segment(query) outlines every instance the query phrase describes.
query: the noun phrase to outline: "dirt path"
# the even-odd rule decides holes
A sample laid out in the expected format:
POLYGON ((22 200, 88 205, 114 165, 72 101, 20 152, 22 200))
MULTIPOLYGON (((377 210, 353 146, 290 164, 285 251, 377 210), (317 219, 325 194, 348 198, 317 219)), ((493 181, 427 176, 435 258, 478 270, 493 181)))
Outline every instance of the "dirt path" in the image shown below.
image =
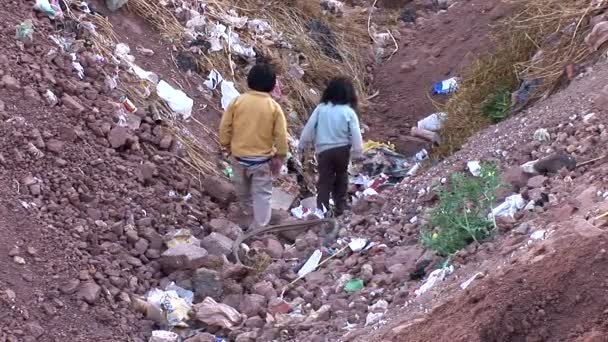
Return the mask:
POLYGON ((437 111, 433 103, 446 101, 444 96, 431 96, 431 88, 434 83, 459 75, 460 70, 474 61, 475 57, 491 48, 488 36, 491 24, 504 14, 504 9, 499 0, 465 0, 454 2, 447 11, 431 12, 425 17, 418 17, 415 24, 408 24, 400 30, 401 35, 399 51, 387 62, 379 67, 376 73, 374 85, 380 92, 366 117, 370 127, 370 138, 398 142, 400 137, 408 133, 411 127, 416 125, 417 120, 437 111))

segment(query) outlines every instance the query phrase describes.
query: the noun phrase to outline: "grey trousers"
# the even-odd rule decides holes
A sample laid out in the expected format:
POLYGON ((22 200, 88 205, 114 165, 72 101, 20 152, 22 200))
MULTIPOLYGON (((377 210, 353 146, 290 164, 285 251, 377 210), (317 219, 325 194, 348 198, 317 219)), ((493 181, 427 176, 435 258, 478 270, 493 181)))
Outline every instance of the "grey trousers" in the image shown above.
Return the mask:
POLYGON ((233 171, 233 176, 232 178, 243 214, 250 215, 253 211, 254 225, 257 227, 267 226, 270 222, 272 211, 271 205, 272 189, 272 182, 271 163, 269 162, 248 167, 242 165, 234 159, 232 163, 233 171))

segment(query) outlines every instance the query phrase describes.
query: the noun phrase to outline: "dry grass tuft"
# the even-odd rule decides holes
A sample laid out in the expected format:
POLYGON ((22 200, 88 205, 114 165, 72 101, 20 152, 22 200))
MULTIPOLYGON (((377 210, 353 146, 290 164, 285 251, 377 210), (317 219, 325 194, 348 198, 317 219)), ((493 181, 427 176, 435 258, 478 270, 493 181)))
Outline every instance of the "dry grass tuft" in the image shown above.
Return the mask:
POLYGON ((461 83, 458 90, 441 109, 449 114, 442 132, 443 145, 436 151, 438 157, 444 157, 458 150, 467 139, 480 130, 490 125, 491 121, 483 112, 484 103, 502 90, 507 89, 514 92, 522 80, 541 80, 542 82, 530 95, 528 101, 533 101, 548 96, 555 91, 563 79, 564 69, 568 64, 582 62, 592 57, 592 53, 585 44, 584 38, 591 30, 589 18, 605 8, 597 9, 592 8, 593 0, 541 0, 537 1, 511 0, 512 5, 517 9, 517 14, 504 20, 496 27, 492 41, 498 49, 480 58, 463 72, 461 83))
MULTIPOLYGON (((270 61, 278 67, 281 89, 285 100, 281 103, 288 113, 295 113, 298 115, 289 115, 291 128, 297 128, 308 116, 318 101, 320 91, 332 77, 345 75, 352 77, 362 98, 367 94, 366 63, 369 55, 370 40, 366 31, 366 14, 362 12, 345 13, 344 18, 334 18, 321 15, 322 10, 318 1, 302 0, 261 1, 239 0, 215 0, 206 2, 205 16, 214 21, 221 21, 230 10, 236 10, 239 15, 268 21, 274 31, 282 33, 283 39, 293 47, 286 50, 258 40, 242 30, 238 32, 243 44, 255 46, 258 58, 270 61), (310 33, 314 18, 322 18, 331 32, 329 41, 326 34, 316 36, 310 33), (294 59, 301 61, 304 57, 304 62, 299 64, 305 72, 303 77, 299 77, 291 70, 294 59)), ((178 48, 183 48, 184 27, 170 9, 164 7, 156 0, 130 0, 127 6, 130 10, 150 23, 178 48)), ((240 60, 228 50, 199 55, 198 62, 201 67, 200 72, 204 78, 211 70, 216 69, 225 77, 232 80, 240 91, 246 91, 247 61, 240 60)), ((192 160, 191 165, 199 175, 211 172, 206 149, 187 137, 180 138, 192 160)), ((212 135, 212 131, 201 124, 199 128, 212 135)), ((174 131, 179 134, 179 129, 174 131)), ((366 105, 364 100, 362 106, 366 105)))

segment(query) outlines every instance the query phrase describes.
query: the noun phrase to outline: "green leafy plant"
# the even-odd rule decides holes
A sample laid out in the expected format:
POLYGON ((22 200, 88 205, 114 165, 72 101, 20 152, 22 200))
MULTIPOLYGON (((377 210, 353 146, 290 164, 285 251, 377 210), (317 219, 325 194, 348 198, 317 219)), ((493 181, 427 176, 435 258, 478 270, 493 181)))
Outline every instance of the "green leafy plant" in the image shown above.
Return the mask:
POLYGON ((449 256, 473 242, 479 242, 489 237, 496 226, 495 221, 488 215, 495 203, 497 191, 501 185, 497 167, 491 164, 484 164, 481 169, 480 177, 472 177, 463 173, 456 173, 452 175, 449 185, 438 191, 439 204, 430 210, 428 217, 428 225, 422 228, 420 237, 422 244, 442 255, 449 256))
POLYGON ((500 122, 508 117, 511 107, 511 92, 505 88, 501 88, 500 90, 493 94, 488 97, 484 102, 482 106, 482 112, 494 123, 500 122))

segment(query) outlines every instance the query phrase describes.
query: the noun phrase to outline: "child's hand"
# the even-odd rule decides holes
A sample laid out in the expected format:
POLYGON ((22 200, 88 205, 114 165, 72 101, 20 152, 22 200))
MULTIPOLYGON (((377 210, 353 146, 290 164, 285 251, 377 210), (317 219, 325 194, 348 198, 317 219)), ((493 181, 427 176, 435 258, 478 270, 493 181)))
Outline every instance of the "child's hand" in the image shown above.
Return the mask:
POLYGON ((284 157, 276 156, 271 159, 271 171, 273 175, 279 175, 282 167, 284 163, 284 157))

